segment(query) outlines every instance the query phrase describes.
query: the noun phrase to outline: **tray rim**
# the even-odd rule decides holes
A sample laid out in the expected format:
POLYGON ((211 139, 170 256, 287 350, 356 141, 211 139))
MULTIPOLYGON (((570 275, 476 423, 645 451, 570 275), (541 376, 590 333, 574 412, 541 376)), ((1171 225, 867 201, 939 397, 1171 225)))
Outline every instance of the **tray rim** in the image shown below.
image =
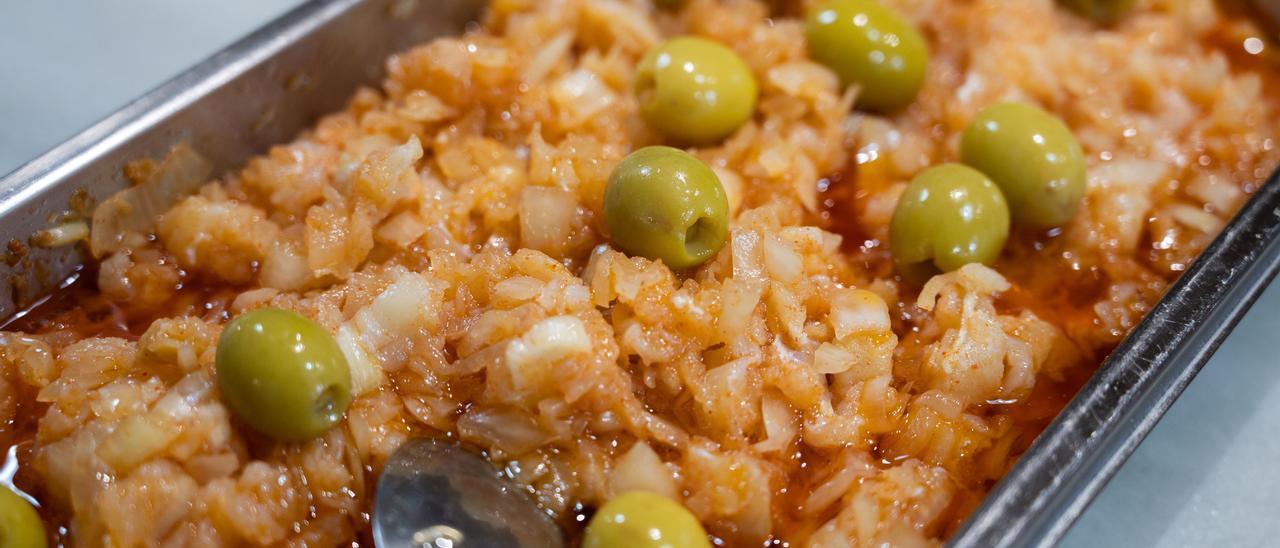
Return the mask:
POLYGON ((15 208, 60 182, 78 168, 107 155, 120 144, 138 136, 207 95, 264 63, 303 37, 343 13, 362 0, 307 0, 134 99, 62 142, 0 177, 0 219, 8 217, 15 208))
POLYGON ((1000 547, 1051 546, 1060 540, 1187 387, 1280 270, 1280 166, 1260 186, 1223 229, 1126 337, 989 493, 947 544, 951 546, 1000 547))

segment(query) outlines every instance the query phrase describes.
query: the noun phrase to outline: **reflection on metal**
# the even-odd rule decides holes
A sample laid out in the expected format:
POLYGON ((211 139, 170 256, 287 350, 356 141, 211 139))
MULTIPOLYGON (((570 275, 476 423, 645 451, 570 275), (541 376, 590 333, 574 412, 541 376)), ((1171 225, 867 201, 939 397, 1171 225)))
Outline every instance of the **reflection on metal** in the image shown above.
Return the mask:
POLYGON ((388 460, 379 479, 375 496, 373 522, 375 543, 382 548, 480 548, 484 547, 553 548, 563 546, 563 534, 557 525, 535 503, 526 490, 505 477, 483 457, 450 442, 427 439, 413 439, 404 443, 388 460))
POLYGON ((462 542, 465 538, 462 532, 452 527, 445 525, 434 525, 418 531, 414 534, 412 539, 415 544, 423 548, 461 548, 462 542))
POLYGON ((413 3, 402 0, 311 0, 115 112, 69 140, 0 179, 0 246, 7 244, 6 260, 0 262, 0 318, 8 317, 57 286, 77 269, 85 254, 80 246, 33 246, 30 238, 53 226, 51 219, 86 213, 85 204, 95 204, 130 186, 122 170, 127 162, 148 158, 160 161, 179 143, 186 143, 212 164, 214 176, 240 167, 250 157, 295 137, 322 115, 341 109, 360 85, 376 85, 384 75, 384 62, 390 55, 439 36, 458 33, 479 15, 484 3, 472 0, 430 0, 431 9, 410 9, 413 3))
POLYGON ((1189 383, 1280 269, 1280 170, 1265 183, 1113 353, 989 495, 950 542, 954 546, 996 547, 1050 546, 1060 539, 1189 383))

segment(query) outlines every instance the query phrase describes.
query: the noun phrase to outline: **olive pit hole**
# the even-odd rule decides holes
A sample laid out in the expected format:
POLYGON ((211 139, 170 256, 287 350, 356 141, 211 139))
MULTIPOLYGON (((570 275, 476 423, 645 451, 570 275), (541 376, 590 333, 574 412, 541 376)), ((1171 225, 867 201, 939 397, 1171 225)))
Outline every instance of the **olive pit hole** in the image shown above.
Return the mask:
POLYGON ((635 75, 636 81, 634 88, 639 105, 645 105, 653 101, 656 94, 656 79, 654 74, 650 71, 644 71, 642 70, 635 75))
POLYGON ((702 217, 697 220, 686 230, 684 241, 686 252, 695 257, 700 257, 715 249, 715 221, 709 217, 702 217))
POLYGON ((917 285, 922 286, 932 277, 943 273, 941 269, 936 266, 932 259, 914 263, 900 263, 898 267, 903 279, 908 282, 917 285))
POLYGON ((341 390, 337 385, 329 385, 318 395, 315 401, 315 410, 318 416, 334 420, 338 419, 337 401, 341 390))

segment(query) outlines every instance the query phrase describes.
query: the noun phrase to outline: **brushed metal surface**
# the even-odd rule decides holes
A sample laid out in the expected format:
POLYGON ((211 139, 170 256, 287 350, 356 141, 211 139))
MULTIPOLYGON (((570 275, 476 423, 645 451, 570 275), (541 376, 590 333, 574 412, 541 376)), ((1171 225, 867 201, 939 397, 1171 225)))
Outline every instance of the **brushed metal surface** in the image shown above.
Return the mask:
POLYGON ((1140 323, 1111 354, 1096 373, 1031 446, 949 543, 954 546, 997 547, 1049 546, 1061 538, 1192 379, 1280 269, 1280 170, 1271 176, 1140 323))
POLYGON ((130 161, 146 158, 161 159, 178 143, 187 143, 213 164, 216 173, 232 170, 273 144, 289 141, 323 114, 340 109, 358 86, 379 83, 387 56, 435 37, 460 32, 465 24, 476 19, 484 4, 471 0, 314 0, 288 13, 133 102, 0 180, 0 242, 8 243, 7 261, 0 262, 0 300, 0 317, 8 317, 66 279, 84 259, 82 248, 71 246, 48 249, 30 245, 29 236, 62 218, 76 215, 76 204, 95 203, 127 186, 122 169, 130 161))
POLYGON ((547 514, 543 513, 524 489, 505 478, 484 458, 451 442, 417 438, 405 442, 388 460, 378 481, 373 520, 374 541, 379 548, 415 548, 447 545, 456 548, 510 547, 515 548, 558 548, 564 545, 563 533, 547 514))

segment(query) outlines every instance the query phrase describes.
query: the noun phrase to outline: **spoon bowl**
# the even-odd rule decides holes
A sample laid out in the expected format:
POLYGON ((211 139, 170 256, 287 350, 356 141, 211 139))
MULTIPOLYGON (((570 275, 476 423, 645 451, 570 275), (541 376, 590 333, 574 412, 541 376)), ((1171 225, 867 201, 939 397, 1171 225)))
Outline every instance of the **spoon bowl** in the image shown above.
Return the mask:
POLYGON ((373 527, 374 544, 380 548, 466 548, 477 547, 559 548, 564 546, 563 533, 547 513, 539 509, 525 489, 506 479, 483 457, 450 442, 420 438, 407 441, 389 459, 378 482, 374 508, 373 527))

